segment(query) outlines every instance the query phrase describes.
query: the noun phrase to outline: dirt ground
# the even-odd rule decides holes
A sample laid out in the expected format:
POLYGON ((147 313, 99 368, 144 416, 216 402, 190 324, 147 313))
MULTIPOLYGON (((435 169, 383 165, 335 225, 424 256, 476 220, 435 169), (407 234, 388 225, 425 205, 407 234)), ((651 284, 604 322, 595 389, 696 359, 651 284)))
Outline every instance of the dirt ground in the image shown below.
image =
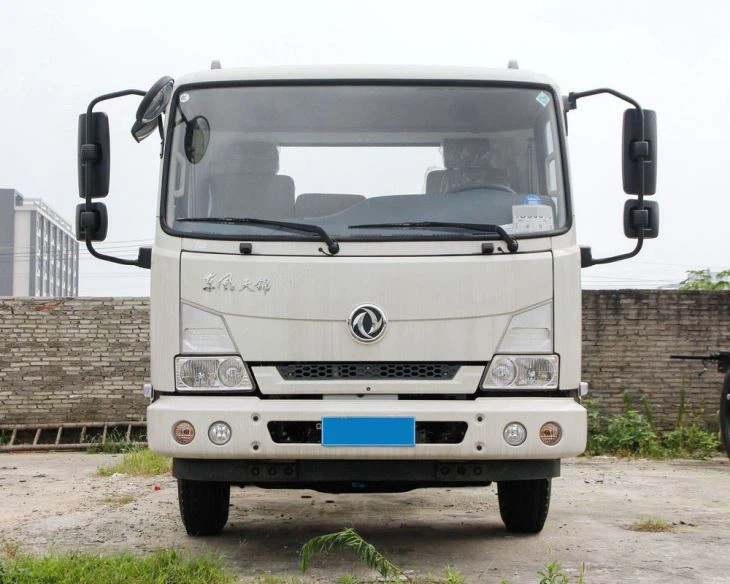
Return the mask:
MULTIPOLYGON (((730 465, 726 459, 707 461, 619 461, 611 458, 565 460, 561 479, 554 479, 551 512, 544 530, 539 536, 513 536, 505 532, 499 517, 495 487, 423 490, 402 494, 328 495, 310 491, 233 489, 230 521, 221 537, 193 539, 187 536, 179 520, 175 482, 171 477, 135 478, 119 475, 104 478, 95 476, 96 467, 113 461, 117 456, 79 453, 0 454, 0 539, 20 543, 27 551, 69 550, 103 552, 130 550, 141 553, 160 547, 174 546, 196 552, 212 550, 222 553, 243 578, 253 578, 266 572, 282 575, 300 575, 297 552, 302 543, 312 536, 352 526, 400 566, 421 575, 442 573, 447 564, 455 567, 471 582, 499 582, 502 577, 514 583, 536 583, 536 571, 549 560, 557 558, 574 578, 581 562, 585 562, 588 583, 661 582, 730 583, 728 548, 730 544, 730 465), (646 516, 663 519, 674 525, 668 533, 639 533, 626 528, 646 516)), ((357 564, 350 554, 340 552, 315 559, 309 577, 328 583, 345 574, 372 575, 357 564)))

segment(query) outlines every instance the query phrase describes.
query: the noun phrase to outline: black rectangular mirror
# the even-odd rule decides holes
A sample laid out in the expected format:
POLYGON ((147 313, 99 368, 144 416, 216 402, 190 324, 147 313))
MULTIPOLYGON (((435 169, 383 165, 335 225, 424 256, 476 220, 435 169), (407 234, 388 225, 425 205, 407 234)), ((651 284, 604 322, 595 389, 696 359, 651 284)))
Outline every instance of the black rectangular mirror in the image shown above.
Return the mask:
POLYGON ((653 195, 656 191, 657 165, 657 134, 656 111, 643 109, 644 123, 644 137, 645 143, 641 143, 641 128, 639 111, 635 109, 629 109, 624 112, 623 123, 623 186, 625 193, 638 195, 641 188, 641 175, 643 166, 644 178, 644 195, 653 195), (640 157, 643 154, 644 163, 640 157))
POLYGON ((87 114, 79 115, 78 134, 78 168, 79 196, 83 198, 89 196, 93 198, 105 197, 109 191, 110 156, 109 124, 107 115, 103 112, 94 112, 91 118, 90 133, 87 139, 87 114))
POLYGON ((652 239, 658 237, 659 231, 659 207, 657 202, 653 201, 644 201, 642 210, 638 210, 638 200, 631 199, 625 202, 624 209, 624 233, 627 238, 633 239, 637 239, 643 227, 643 236, 647 239, 652 239))
POLYGON ((87 233, 93 242, 104 241, 107 235, 108 219, 107 209, 105 205, 100 203, 92 203, 90 212, 86 210, 86 204, 82 203, 76 206, 76 239, 79 241, 86 241, 87 233))

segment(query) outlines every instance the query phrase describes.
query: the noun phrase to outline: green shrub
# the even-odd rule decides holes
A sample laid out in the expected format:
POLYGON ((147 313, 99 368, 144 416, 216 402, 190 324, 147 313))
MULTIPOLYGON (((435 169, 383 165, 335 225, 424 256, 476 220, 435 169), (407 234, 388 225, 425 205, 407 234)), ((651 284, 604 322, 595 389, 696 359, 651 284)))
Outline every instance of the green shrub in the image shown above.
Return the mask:
POLYGON ((650 458, 688 457, 704 459, 716 453, 720 447, 717 432, 706 428, 696 422, 684 426, 684 403, 682 403, 675 430, 664 433, 659 432, 654 426, 651 408, 645 397, 642 398, 643 414, 635 411, 630 394, 624 393, 625 413, 607 417, 599 412, 597 400, 593 399, 583 400, 588 412, 588 440, 586 455, 599 455, 634 456, 650 458))
POLYGON ((717 453, 720 447, 720 441, 718 438, 717 433, 701 427, 695 424, 689 426, 676 429, 663 435, 662 440, 663 445, 669 452, 681 453, 685 454, 693 458, 706 459, 717 453))

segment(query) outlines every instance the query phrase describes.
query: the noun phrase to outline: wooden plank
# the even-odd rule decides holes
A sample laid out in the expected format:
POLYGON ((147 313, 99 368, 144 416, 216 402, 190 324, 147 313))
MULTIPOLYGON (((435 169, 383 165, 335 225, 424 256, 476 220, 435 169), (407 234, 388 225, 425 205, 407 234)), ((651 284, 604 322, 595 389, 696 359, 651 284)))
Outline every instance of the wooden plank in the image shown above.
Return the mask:
POLYGON ((0 430, 35 430, 39 428, 43 430, 50 429, 56 430, 61 423, 66 429, 87 427, 88 428, 103 428, 105 425, 110 427, 117 426, 126 426, 130 424, 134 427, 145 427, 147 422, 137 422, 122 421, 118 422, 72 422, 33 424, 0 424, 0 430))

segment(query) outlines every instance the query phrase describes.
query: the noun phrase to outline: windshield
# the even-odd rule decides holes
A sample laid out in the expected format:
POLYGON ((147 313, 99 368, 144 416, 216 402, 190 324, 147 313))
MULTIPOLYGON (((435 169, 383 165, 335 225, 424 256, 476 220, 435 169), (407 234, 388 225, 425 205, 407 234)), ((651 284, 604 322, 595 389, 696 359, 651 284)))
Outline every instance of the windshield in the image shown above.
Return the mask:
POLYGON ((567 215, 554 99, 548 88, 462 86, 375 85, 371 84, 184 88, 177 96, 169 161, 164 220, 178 234, 253 239, 313 239, 311 233, 288 230, 272 225, 229 221, 246 218, 303 223, 319 226, 337 240, 418 239, 484 239, 485 235, 438 225, 416 229, 384 224, 423 223, 496 224, 512 235, 545 235, 565 228, 567 215))

